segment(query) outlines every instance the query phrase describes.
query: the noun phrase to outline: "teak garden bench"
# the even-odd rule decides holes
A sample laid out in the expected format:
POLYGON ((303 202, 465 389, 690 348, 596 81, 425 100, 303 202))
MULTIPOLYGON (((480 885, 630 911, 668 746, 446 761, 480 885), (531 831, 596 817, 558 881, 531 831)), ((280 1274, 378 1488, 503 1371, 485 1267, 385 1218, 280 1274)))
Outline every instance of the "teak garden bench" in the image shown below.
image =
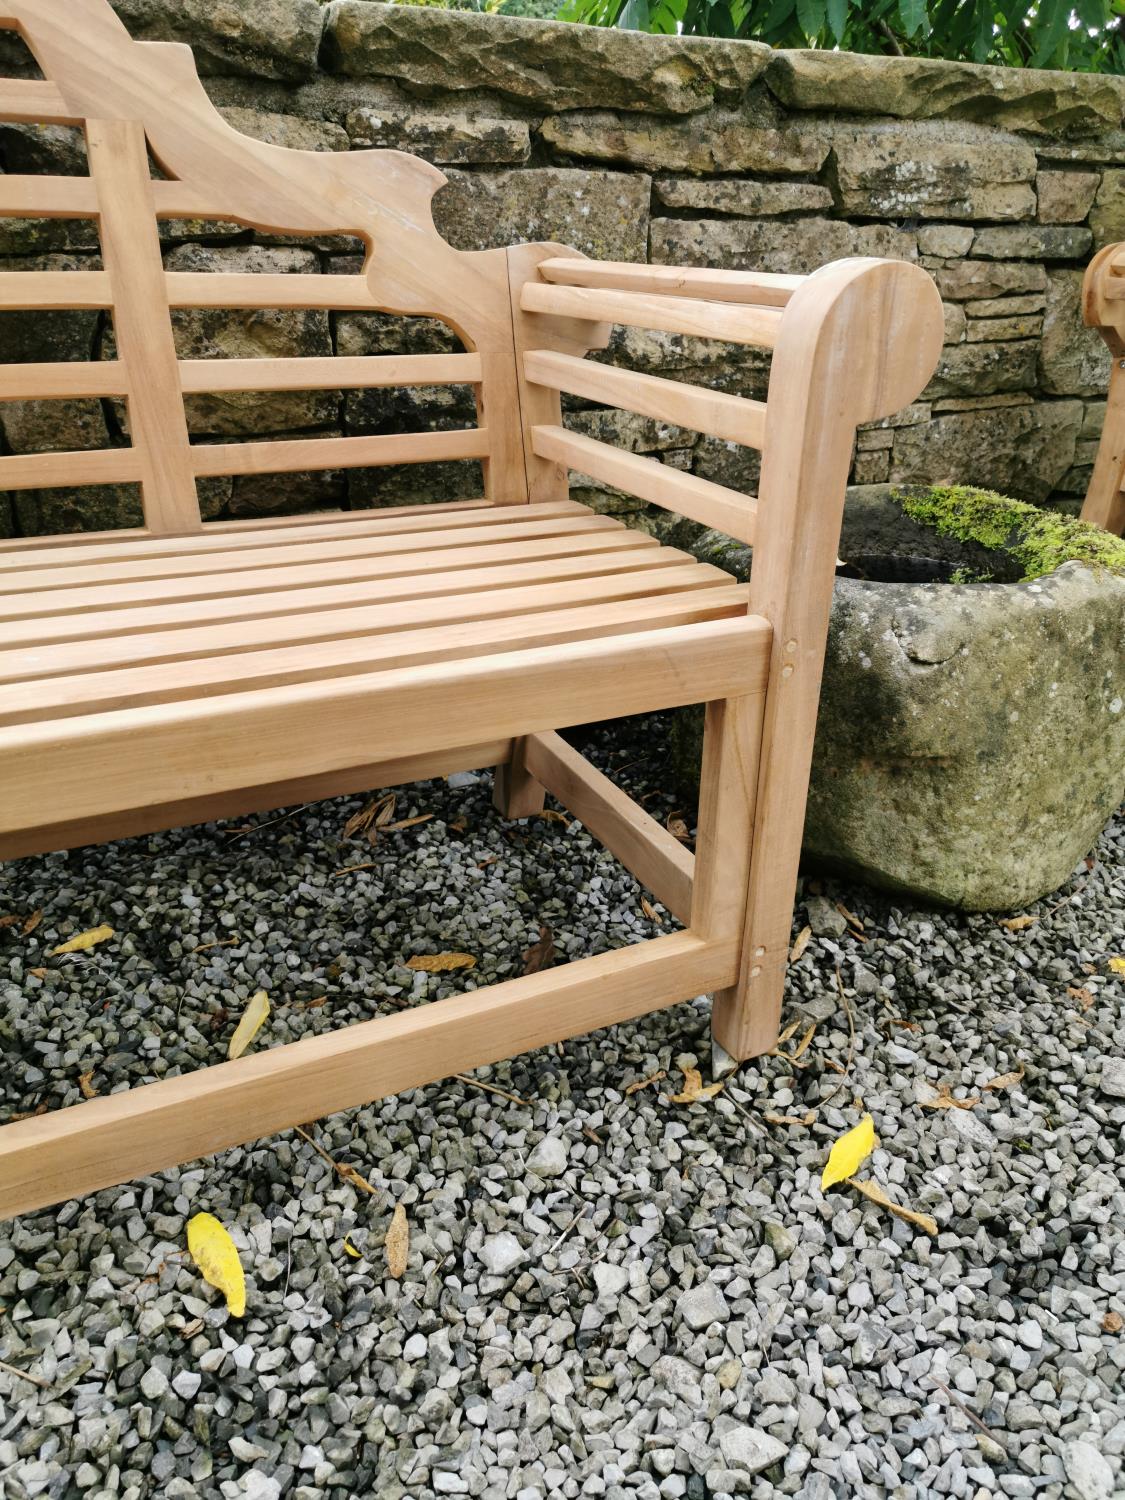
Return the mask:
POLYGON ((430 200, 445 178, 422 160, 388 149, 325 155, 264 145, 229 128, 203 93, 187 46, 133 42, 105 0, 0 0, 0 23, 23 35, 45 80, 0 80, 0 119, 84 127, 89 177, 0 176, 0 213, 96 219, 101 269, 0 273, 0 309, 109 309, 118 357, 104 362, 0 365, 0 399, 124 398, 131 447, 0 457, 0 491, 134 481, 143 493, 143 529, 15 540, 0 548, 0 857, 11 858, 467 769, 496 766, 496 805, 510 818, 535 814, 550 790, 677 916, 683 931, 37 1117, 0 1129, 0 1216, 31 1210, 710 992, 715 1037, 735 1060, 766 1051, 776 1039, 841 513, 855 429, 911 402, 933 372, 943 336, 939 295, 919 266, 890 260, 844 259, 807 277, 594 262, 553 244, 457 253, 433 229, 430 200), (190 442, 183 401, 189 393, 456 384, 475 388, 479 424, 468 430, 242 443, 190 442), (408 357, 180 360, 172 308, 358 309, 437 317, 456 330, 466 352, 408 357), (198 478, 457 459, 482 461, 482 499, 276 520, 201 523, 198 478), (695 858, 554 732, 563 726, 692 703, 708 705, 695 858), (164 217, 228 221, 274 233, 361 236, 369 252, 361 275, 166 273, 156 223, 164 217), (560 391, 762 449, 758 499, 566 430, 560 391), (617 324, 773 349, 767 402, 754 401, 585 360, 617 324), (571 469, 755 545, 749 588, 569 499, 571 469))
POLYGON ((1106 412, 1095 463, 1081 515, 1082 519, 1118 534, 1125 534, 1125 242, 1105 246, 1093 259, 1085 274, 1083 290, 1083 317, 1087 325, 1098 329, 1110 352, 1111 363, 1106 412))

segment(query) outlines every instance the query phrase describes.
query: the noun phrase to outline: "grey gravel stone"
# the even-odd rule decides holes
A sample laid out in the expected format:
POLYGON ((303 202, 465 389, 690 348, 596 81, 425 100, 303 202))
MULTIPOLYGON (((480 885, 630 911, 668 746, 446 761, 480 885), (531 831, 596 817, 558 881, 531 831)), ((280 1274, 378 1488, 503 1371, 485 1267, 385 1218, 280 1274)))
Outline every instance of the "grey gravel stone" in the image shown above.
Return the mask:
POLYGON ((1108 1500, 1114 1493, 1114 1471, 1109 1462, 1092 1443, 1076 1440, 1066 1445, 1064 1452, 1064 1463, 1068 1481, 1077 1500, 1108 1500))
POLYGON ((516 1237, 510 1233, 500 1233, 485 1241, 478 1253, 478 1258, 493 1275, 503 1275, 510 1271, 525 1258, 525 1253, 516 1237))
POLYGON ((549 1135, 543 1138, 528 1157, 527 1168, 541 1177, 552 1177, 560 1175, 566 1171, 568 1160, 566 1144, 559 1136, 549 1135))
POLYGON ((722 1290, 709 1278, 682 1294, 676 1305, 677 1315, 693 1330, 701 1330, 716 1322, 724 1322, 731 1316, 722 1290))
POLYGON ((835 938, 841 937, 847 930, 847 920, 832 902, 823 897, 810 897, 806 903, 809 923, 815 936, 835 938))
POLYGON ((731 1468, 744 1470, 752 1474, 783 1460, 788 1452, 786 1445, 762 1430, 748 1426, 734 1426, 720 1434, 719 1444, 725 1460, 731 1468))
POLYGON ((1103 1060, 1100 1087, 1102 1092, 1113 1098, 1125 1099, 1125 1057, 1108 1057, 1103 1060))
MULTIPOLYGON (((788 973, 783 1025, 820 1018, 796 1070, 769 1056, 743 1065, 706 1104, 671 1105, 683 1065, 708 1057, 707 1003, 700 1000, 478 1072, 511 1099, 449 1079, 308 1127, 332 1161, 355 1164, 376 1194, 359 1193, 293 1131, 0 1226, 0 1360, 44 1378, 46 1388, 0 1377, 0 1494, 123 1500, 339 1500, 467 1494, 487 1500, 716 1500, 716 1496, 970 1500, 1027 1494, 1047 1500, 1109 1500, 1123 1490, 1125 1344, 1102 1320, 1125 1305, 1125 1195, 1118 1165, 1125 1106, 1101 1086, 1125 1028, 1125 983, 1108 967, 1125 927, 1125 822, 1107 828, 1094 866, 1034 909, 1034 925, 1011 933, 990 918, 930 910, 826 879, 821 894, 861 918, 866 943, 847 932, 811 945, 788 973), (862 1170, 894 1199, 936 1217, 936 1238, 819 1177, 833 1141, 867 1111, 881 1143, 862 1170), (183 1252, 186 1221, 206 1209, 233 1232, 248 1279, 247 1315, 235 1321, 183 1252), (412 1255, 402 1280, 386 1277, 382 1243, 393 1202, 408 1210, 412 1255), (541 1176, 530 1157, 548 1139, 566 1146, 565 1171, 541 1176), (945 1085, 972 1110, 922 1109, 945 1085), (946 1398, 936 1378, 998 1436, 994 1443, 946 1398), (1023 1069, 1019 1085, 986 1091, 985 1081, 1023 1069), (661 1072, 667 1078, 627 1096, 626 1084, 661 1072), (805 1119, 809 1126, 766 1124, 765 1114, 805 1119)), ((486 772, 399 792, 398 818, 433 812, 431 820, 349 851, 340 830, 362 799, 315 805, 233 841, 216 826, 0 866, 0 914, 45 911, 33 934, 0 926, 0 1111, 69 1104, 88 1069, 102 1094, 219 1060, 249 995, 266 987, 273 1009, 256 1046, 278 1045, 518 974, 543 922, 565 960, 671 930, 646 916, 636 884, 571 821, 500 822, 486 772), (429 977, 404 968, 406 956, 455 948, 475 953, 476 971, 429 977), (47 950, 101 920, 115 926, 115 943, 64 965, 47 950)), ((675 809, 660 776, 666 720, 592 732, 590 754, 663 820, 675 809)))

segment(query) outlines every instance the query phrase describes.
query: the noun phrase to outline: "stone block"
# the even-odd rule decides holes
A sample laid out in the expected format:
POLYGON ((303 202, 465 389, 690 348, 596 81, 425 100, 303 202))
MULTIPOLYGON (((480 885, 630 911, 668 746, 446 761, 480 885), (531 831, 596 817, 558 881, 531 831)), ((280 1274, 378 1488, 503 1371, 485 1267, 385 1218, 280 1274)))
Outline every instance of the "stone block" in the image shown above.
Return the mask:
POLYGON ((1033 217, 1036 200, 1031 184, 1037 167, 1035 153, 1027 143, 1015 137, 966 125, 953 126, 931 121, 911 124, 833 125, 829 132, 833 150, 830 162, 838 207, 843 214, 901 219, 906 217, 1011 220, 1033 217))
POLYGON ((463 346, 449 326, 434 318, 399 317, 391 314, 349 312, 337 314, 336 335, 337 353, 342 356, 363 356, 402 353, 444 353, 461 351, 463 346))
POLYGON ((885 115, 908 119, 961 119, 1041 135, 1075 136, 1120 127, 1125 102, 1125 83, 1118 78, 1069 72, 985 66, 921 58, 900 58, 842 53, 826 50, 787 50, 776 53, 765 78, 770 89, 785 104, 796 109, 885 115))
POLYGON ((1038 218, 1041 223, 1056 224, 1082 223, 1087 217, 1100 183, 1100 174, 1095 172, 1042 170, 1037 173, 1035 183, 1038 206, 1038 218))
POLYGON ((1000 298, 1007 293, 1030 293, 1044 291, 1047 279, 1046 270, 1042 265, 1018 261, 1010 263, 978 260, 961 260, 937 268, 934 274, 943 299, 962 301, 1000 298))
POLYGON ((461 112, 437 113, 423 105, 397 109, 363 107, 349 111, 346 118, 347 134, 354 146, 396 149, 419 155, 434 164, 513 164, 525 162, 530 154, 530 130, 526 121, 472 115, 461 112))
POLYGON ((781 222, 770 220, 706 220, 656 219, 652 221, 650 241, 652 262, 663 264, 704 265, 800 274, 809 273, 828 261, 849 256, 879 256, 905 260, 916 258, 914 234, 883 224, 858 225, 818 217, 781 222))
POLYGON ((1094 248, 1098 249, 1107 244, 1125 240, 1125 167, 1104 171, 1089 219, 1089 223, 1094 237, 1094 248))
POLYGON ((390 77, 424 94, 487 90, 511 100, 553 110, 595 107, 610 99, 621 109, 687 115, 715 102, 737 104, 774 55, 769 47, 751 42, 731 42, 678 35, 655 36, 614 28, 575 29, 560 23, 415 6, 379 4, 371 0, 338 0, 328 7, 325 56, 330 70, 354 77, 390 77))
POLYGON ((971 300, 961 304, 969 317, 980 317, 984 318, 1014 316, 1043 311, 1046 302, 1045 294, 1032 294, 971 300))
POLYGON ((75 451, 105 448, 112 445, 101 401, 91 398, 73 400, 7 401, 0 405, 0 427, 10 451, 17 454, 75 451))
POLYGON ((891 454, 888 449, 868 451, 857 451, 852 465, 852 483, 857 484, 876 484, 885 482, 888 478, 890 470, 891 454))
POLYGON ((944 326, 943 343, 947 345, 959 343, 964 340, 966 334, 967 318, 961 305, 954 302, 944 302, 943 307, 943 318, 944 326))
POLYGON ((744 494, 752 496, 757 494, 760 482, 761 454, 756 449, 708 436, 701 436, 696 446, 692 462, 692 471, 700 476, 744 494))
POLYGON ((1047 260, 1058 259, 1079 259, 1088 255, 1092 241, 1091 231, 1085 227, 1029 225, 991 226, 977 231, 973 239, 972 254, 975 258, 1008 259, 1026 258, 1047 260))
POLYGON ((20 535, 43 535, 135 527, 144 524, 139 485, 101 485, 14 493, 12 503, 20 535))
POLYGON ((637 261, 645 260, 651 181, 644 175, 550 167, 488 173, 448 172, 449 183, 439 191, 434 201, 434 218, 439 231, 458 249, 473 250, 535 240, 557 241, 598 259, 637 261))
POLYGON ((1041 314, 1023 314, 1010 317, 986 318, 974 318, 968 321, 965 336, 968 343, 996 341, 1025 340, 1039 337, 1043 328, 1043 318, 1041 314))
POLYGON ((351 145, 347 131, 335 123, 324 120, 313 120, 302 116, 249 107, 227 106, 220 108, 220 112, 231 126, 243 134, 271 145, 292 149, 312 151, 348 151, 351 145))
POLYGON ((907 427, 896 432, 890 474, 891 482, 932 484, 965 483, 996 490, 1033 503, 1042 503, 1072 466, 1083 410, 1079 400, 1049 400, 940 413, 926 426, 907 427))
POLYGON ((1049 274, 1039 369, 1039 381, 1044 392, 1055 395, 1100 396, 1107 390, 1111 363, 1109 351, 1097 331, 1083 326, 1081 308, 1083 274, 1079 271, 1059 270, 1049 274))
POLYGON ((975 231, 971 227, 953 224, 927 224, 919 227, 918 234, 919 254, 947 258, 959 258, 968 254, 972 244, 975 231))
POLYGON ((832 196, 829 188, 817 183, 785 181, 721 180, 711 181, 694 178, 657 179, 653 186, 657 202, 669 208, 739 217, 751 217, 818 212, 832 207, 832 196))
POLYGON ((296 472, 234 476, 228 507, 231 517, 269 516, 311 512, 322 509, 340 509, 346 504, 348 491, 347 470, 296 472))
POLYGON ((114 8, 134 39, 190 43, 201 73, 235 74, 293 82, 309 78, 316 70, 324 23, 324 10, 317 0, 204 0, 179 0, 173 5, 164 0, 112 0, 114 8))
MULTIPOLYGON (((333 354, 328 312, 316 310, 261 308, 253 309, 178 309, 171 314, 180 358, 239 358, 325 356, 333 354)), ((190 431, 200 435, 251 436, 331 427, 336 423, 340 396, 330 391, 231 391, 192 396, 185 401, 190 431)), ((316 273, 320 259, 310 250, 264 246, 207 246, 188 243, 171 251, 164 260, 169 271, 249 273, 316 273)))
POLYGON ((811 174, 819 171, 828 156, 829 142, 817 131, 756 125, 740 114, 716 109, 699 118, 678 121, 597 110, 549 116, 542 122, 541 138, 553 151, 574 158, 620 163, 650 171, 709 173, 811 174))
POLYGON ((481 464, 473 459, 437 463, 360 468, 346 471, 349 504, 352 508, 373 509, 396 506, 431 503, 480 497, 484 492, 481 464))
POLYGON ((987 395, 1035 389, 1039 345, 1031 339, 1011 342, 967 342, 943 349, 935 374, 925 392, 928 397, 987 395))
POLYGON ((29 175, 42 174, 65 176, 88 176, 88 163, 83 132, 77 127, 43 124, 25 124, 4 121, 0 126, 0 149, 7 172, 29 175))

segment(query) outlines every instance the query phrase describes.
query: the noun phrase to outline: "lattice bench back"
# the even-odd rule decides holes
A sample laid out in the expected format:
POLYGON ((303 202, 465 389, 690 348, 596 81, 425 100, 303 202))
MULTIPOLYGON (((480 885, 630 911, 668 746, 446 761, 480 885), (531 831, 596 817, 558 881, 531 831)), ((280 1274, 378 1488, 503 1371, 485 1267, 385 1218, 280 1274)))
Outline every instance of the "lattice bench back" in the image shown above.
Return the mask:
POLYGON ((119 396, 127 402, 131 447, 0 457, 0 491, 114 483, 139 483, 149 532, 185 532, 201 526, 195 481, 201 477, 462 459, 481 460, 487 497, 502 504, 527 499, 518 410, 506 251, 457 252, 434 229, 429 202, 446 178, 423 160, 392 150, 324 154, 271 146, 241 135, 222 119, 200 85, 190 48, 177 44, 134 42, 105 0, 0 0, 0 27, 19 31, 46 77, 44 81, 0 79, 0 119, 78 126, 86 131, 89 177, 0 175, 0 215, 96 219, 103 269, 0 273, 0 310, 94 309, 111 311, 117 348, 116 361, 0 366, 0 400, 119 396), (305 390, 457 383, 474 387, 479 424, 470 430, 235 443, 190 443, 183 396, 200 392, 305 390), (173 343, 171 308, 272 308, 376 311, 435 316, 454 328, 468 353, 337 358, 179 360, 173 343), (188 273, 163 270, 157 227, 158 219, 224 220, 271 233, 358 236, 367 248, 363 271, 353 275, 188 273), (152 177, 149 153, 166 180, 152 177))

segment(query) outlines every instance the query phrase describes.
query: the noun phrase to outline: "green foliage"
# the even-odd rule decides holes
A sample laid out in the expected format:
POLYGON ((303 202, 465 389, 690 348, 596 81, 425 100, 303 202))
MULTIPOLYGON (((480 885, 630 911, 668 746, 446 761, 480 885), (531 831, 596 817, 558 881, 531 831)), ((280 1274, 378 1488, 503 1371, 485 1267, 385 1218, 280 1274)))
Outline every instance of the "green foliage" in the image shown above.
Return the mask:
POLYGON ((488 4, 487 8, 496 14, 546 20, 557 19, 563 0, 501 0, 497 5, 488 4))
POLYGON ((874 4, 858 0, 566 0, 560 19, 669 34, 679 31, 689 34, 759 40, 776 47, 840 49, 868 53, 900 54, 1008 65, 1112 73, 1125 72, 1125 0, 874 0, 874 4))
POLYGON ((932 528, 940 534, 1009 554, 1021 568, 1021 582, 1053 572, 1065 562, 1075 561, 1125 577, 1125 541, 1087 523, 988 491, 967 486, 946 486, 893 492, 908 516, 918 523, 932 528))

